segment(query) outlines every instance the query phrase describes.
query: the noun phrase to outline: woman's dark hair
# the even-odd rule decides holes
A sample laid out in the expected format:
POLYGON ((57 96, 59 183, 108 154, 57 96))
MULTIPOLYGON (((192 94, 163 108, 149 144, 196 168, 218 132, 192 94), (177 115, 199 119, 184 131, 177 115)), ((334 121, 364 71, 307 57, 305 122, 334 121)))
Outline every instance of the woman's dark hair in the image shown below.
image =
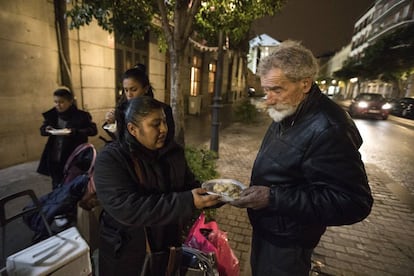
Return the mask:
MULTIPOLYGON (((150 84, 148 75, 146 73, 146 65, 138 63, 140 64, 136 64, 134 68, 129 69, 122 74, 122 80, 129 78, 133 79, 139 83, 144 87, 148 86, 148 90, 144 96, 147 96, 153 98, 154 96, 152 87, 150 84)), ((126 108, 128 104, 128 101, 124 93, 115 108, 115 120, 117 121, 117 125, 121 122, 125 122, 124 116, 126 108)), ((118 138, 124 137, 124 131, 118 127, 117 134, 118 138)))
POLYGON ((140 96, 142 97, 137 97, 125 102, 124 110, 123 114, 116 114, 118 138, 121 143, 128 146, 131 150, 133 144, 135 140, 132 136, 127 129, 127 124, 131 122, 138 126, 141 120, 147 116, 152 112, 156 110, 163 110, 163 106, 161 102, 158 101, 151 97, 145 96, 140 96))
POLYGON ((146 67, 147 66, 141 63, 137 63, 134 67, 134 68, 138 68, 139 69, 145 73, 147 72, 146 67))
POLYGON ((60 88, 56 90, 55 90, 53 94, 55 96, 61 97, 65 99, 70 101, 74 100, 74 97, 71 91, 67 88, 60 88))
POLYGON ((153 89, 149 81, 149 78, 146 72, 146 66, 143 64, 138 64, 133 68, 129 69, 123 73, 122 78, 122 80, 129 78, 133 79, 139 83, 144 87, 148 87, 148 89, 145 95, 143 96, 147 96, 154 97, 153 90, 153 89))

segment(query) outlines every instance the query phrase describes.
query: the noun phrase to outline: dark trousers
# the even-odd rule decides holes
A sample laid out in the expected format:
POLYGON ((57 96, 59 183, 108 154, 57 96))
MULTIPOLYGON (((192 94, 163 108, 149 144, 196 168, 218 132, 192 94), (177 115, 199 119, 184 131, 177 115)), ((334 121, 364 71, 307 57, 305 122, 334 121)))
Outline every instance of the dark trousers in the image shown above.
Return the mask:
POLYGON ((56 189, 58 187, 62 184, 63 178, 64 163, 55 161, 57 162, 51 162, 49 165, 50 177, 51 175, 52 181, 52 189, 56 189))
POLYGON ((101 222, 100 226, 99 249, 99 276, 139 276, 142 269, 145 257, 145 239, 141 236, 127 236, 105 226, 101 222))
POLYGON ((297 247, 284 248, 278 247, 264 240, 258 235, 253 233, 252 241, 251 260, 251 268, 253 276, 275 275, 280 276, 308 276, 311 268, 311 257, 313 249, 297 247))

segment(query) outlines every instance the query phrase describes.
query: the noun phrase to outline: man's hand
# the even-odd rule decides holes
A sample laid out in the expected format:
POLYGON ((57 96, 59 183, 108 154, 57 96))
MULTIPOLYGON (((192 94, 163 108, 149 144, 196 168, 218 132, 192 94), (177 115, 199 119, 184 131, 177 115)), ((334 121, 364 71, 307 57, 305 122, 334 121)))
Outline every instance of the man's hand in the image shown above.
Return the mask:
POLYGON ((268 206, 269 202, 270 188, 266 186, 251 186, 243 191, 238 199, 231 202, 230 203, 231 205, 242 208, 250 208, 255 209, 255 210, 264 208, 268 206))

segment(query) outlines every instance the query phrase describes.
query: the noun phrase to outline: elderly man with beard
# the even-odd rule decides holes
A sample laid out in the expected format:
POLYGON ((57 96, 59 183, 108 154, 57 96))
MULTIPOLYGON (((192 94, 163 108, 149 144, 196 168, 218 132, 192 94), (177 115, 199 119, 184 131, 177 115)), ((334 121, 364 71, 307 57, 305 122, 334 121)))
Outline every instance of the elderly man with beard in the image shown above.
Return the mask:
POLYGON ((369 215, 373 201, 366 174, 359 150, 362 140, 358 130, 348 114, 323 94, 314 82, 318 69, 317 61, 311 52, 296 41, 287 41, 278 45, 274 51, 260 61, 258 72, 261 79, 261 85, 267 96, 266 102, 268 113, 273 120, 263 140, 252 170, 250 187, 242 192, 240 199, 231 203, 235 206, 247 209, 252 228, 251 268, 253 276, 272 275, 308 275, 311 267, 311 254, 328 226, 348 225, 361 221, 369 215))

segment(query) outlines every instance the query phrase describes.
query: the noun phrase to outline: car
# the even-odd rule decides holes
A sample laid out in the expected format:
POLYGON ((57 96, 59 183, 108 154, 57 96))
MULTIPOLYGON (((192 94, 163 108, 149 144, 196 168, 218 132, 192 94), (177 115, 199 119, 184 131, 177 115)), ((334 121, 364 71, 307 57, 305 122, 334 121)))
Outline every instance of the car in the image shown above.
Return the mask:
POLYGON ((349 112, 352 117, 364 117, 377 118, 385 120, 387 119, 390 112, 391 106, 381 94, 375 93, 361 93, 353 99, 349 108, 349 112))
POLYGON ((406 97, 397 100, 394 104, 392 109, 391 110, 391 114, 394 115, 411 119, 414 119, 414 98, 406 97))
POLYGON ((396 104, 399 99, 400 98, 386 98, 386 100, 391 106, 390 111, 390 115, 392 112, 392 111, 394 108, 396 104))

